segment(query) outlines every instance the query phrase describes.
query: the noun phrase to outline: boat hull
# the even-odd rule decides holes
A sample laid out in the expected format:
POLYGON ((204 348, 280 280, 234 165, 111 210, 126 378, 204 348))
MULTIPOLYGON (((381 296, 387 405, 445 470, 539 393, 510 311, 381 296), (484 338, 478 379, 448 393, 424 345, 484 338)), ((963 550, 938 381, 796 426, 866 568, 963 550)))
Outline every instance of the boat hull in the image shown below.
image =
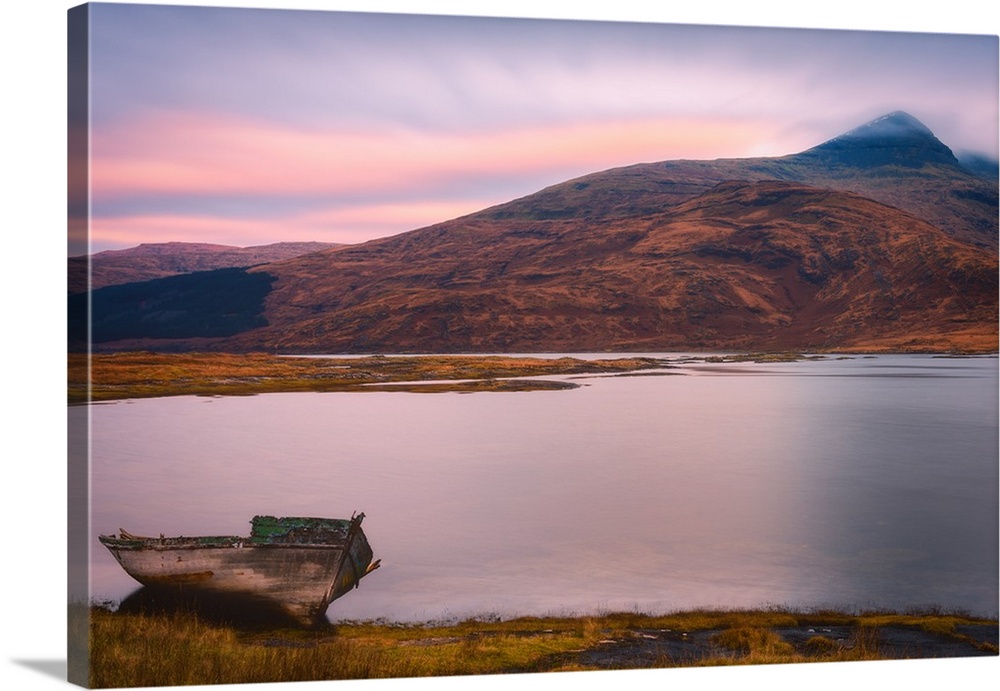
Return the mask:
MULTIPOLYGON (((258 524, 250 538, 228 536, 191 538, 138 538, 123 532, 121 536, 101 536, 100 540, 130 576, 143 585, 154 587, 176 587, 212 594, 244 597, 277 606, 280 610, 304 624, 314 624, 322 619, 330 603, 358 585, 362 577, 372 569, 372 551, 361 529, 359 517, 350 521, 339 521, 323 534, 301 534, 290 539, 287 534, 268 533, 267 528, 258 530, 258 524)), ((332 521, 332 519, 274 519, 258 517, 274 521, 332 521)))

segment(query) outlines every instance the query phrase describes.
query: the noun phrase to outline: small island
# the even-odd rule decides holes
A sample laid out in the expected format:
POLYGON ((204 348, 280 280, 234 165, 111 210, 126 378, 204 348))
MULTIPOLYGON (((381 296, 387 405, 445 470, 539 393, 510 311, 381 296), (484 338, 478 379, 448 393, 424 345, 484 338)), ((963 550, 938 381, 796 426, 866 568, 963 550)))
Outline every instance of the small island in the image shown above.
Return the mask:
POLYGON ((109 354, 70 353, 68 365, 68 400, 70 404, 180 395, 248 395, 283 392, 328 392, 405 391, 426 393, 451 392, 555 390, 577 388, 573 382, 538 378, 548 376, 585 375, 610 375, 665 370, 673 367, 666 359, 650 357, 625 357, 591 360, 572 357, 555 358, 489 355, 372 355, 357 357, 284 356, 268 354, 122 352, 109 354))

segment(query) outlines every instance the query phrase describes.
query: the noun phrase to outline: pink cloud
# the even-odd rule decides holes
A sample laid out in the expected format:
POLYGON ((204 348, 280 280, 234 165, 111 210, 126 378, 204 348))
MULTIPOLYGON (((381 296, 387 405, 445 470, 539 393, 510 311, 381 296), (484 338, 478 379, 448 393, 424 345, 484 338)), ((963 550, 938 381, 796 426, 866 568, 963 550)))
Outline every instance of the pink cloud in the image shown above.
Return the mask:
POLYGON ((493 204, 492 200, 466 198, 458 200, 440 200, 430 199, 415 201, 351 206, 324 210, 301 215, 296 218, 296 225, 300 227, 311 227, 328 232, 333 228, 342 234, 347 234, 359 241, 422 227, 478 211, 493 204))
POLYGON ((132 246, 144 242, 167 242, 171 241, 202 242, 208 241, 239 246, 259 245, 288 240, 357 243, 422 227, 477 211, 490 205, 486 200, 425 200, 417 202, 350 206, 264 219, 248 219, 195 215, 143 215, 93 219, 91 226, 96 251, 107 248, 132 246))
POLYGON ((243 246, 266 244, 283 240, 312 240, 310 237, 285 236, 281 229, 281 221, 234 219, 206 216, 139 215, 113 218, 94 218, 91 223, 91 232, 93 251, 130 246, 145 242, 207 242, 243 246))
POLYGON ((93 245, 102 249, 155 241, 207 241, 239 245, 261 244, 287 239, 358 242, 406 231, 467 214, 576 176, 616 166, 665 159, 758 155, 775 146, 780 133, 767 122, 673 117, 597 121, 474 132, 391 130, 297 129, 253 120, 186 113, 159 113, 110 130, 93 132, 92 191, 97 210, 114 208, 114 203, 131 200, 132 208, 154 197, 156 211, 95 215, 91 227, 93 245), (284 197, 288 198, 257 219, 184 212, 211 197, 249 198, 257 208, 284 197), (296 209, 295 198, 310 198, 312 208, 296 209), (329 198, 327 207, 315 210, 315 199, 329 198))
POLYGON ((390 131, 300 130, 247 120, 187 114, 154 116, 117 130, 94 133, 92 180, 97 199, 111 199, 134 194, 184 194, 351 195, 373 193, 390 198, 394 191, 415 191, 456 180, 575 171, 576 175, 615 165, 670 158, 708 158, 739 155, 771 134, 767 127, 753 122, 668 118, 596 122, 473 133, 390 131))

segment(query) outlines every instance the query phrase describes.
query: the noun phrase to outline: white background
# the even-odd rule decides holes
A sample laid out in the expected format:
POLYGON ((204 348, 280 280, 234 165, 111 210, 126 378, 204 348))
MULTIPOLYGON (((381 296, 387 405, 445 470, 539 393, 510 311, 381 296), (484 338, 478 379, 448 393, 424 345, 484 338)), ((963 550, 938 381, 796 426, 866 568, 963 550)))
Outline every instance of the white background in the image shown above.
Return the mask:
MULTIPOLYGON (((2 389, 5 396, 0 452, 3 470, 2 581, 0 688, 17 690, 59 688, 65 685, 65 598, 65 255, 65 52, 66 10, 78 3, 55 0, 14 0, 4 3, 0 23, 4 96, 0 110, 4 125, 0 159, 3 259, 0 323, 3 330, 2 389)), ((998 34, 997 10, 981 0, 954 0, 942 3, 879 3, 875 0, 810 3, 761 0, 754 2, 653 3, 648 0, 585 1, 509 0, 391 2, 387 0, 350 1, 218 2, 175 2, 182 4, 437 13, 716 24, 998 34)), ((620 684, 648 690, 668 685, 702 688, 732 688, 770 684, 782 688, 839 689, 856 684, 935 689, 1000 679, 1000 657, 978 659, 589 673, 438 679, 253 685, 252 689, 480 689, 504 689, 515 683, 534 689, 588 689, 620 684)))

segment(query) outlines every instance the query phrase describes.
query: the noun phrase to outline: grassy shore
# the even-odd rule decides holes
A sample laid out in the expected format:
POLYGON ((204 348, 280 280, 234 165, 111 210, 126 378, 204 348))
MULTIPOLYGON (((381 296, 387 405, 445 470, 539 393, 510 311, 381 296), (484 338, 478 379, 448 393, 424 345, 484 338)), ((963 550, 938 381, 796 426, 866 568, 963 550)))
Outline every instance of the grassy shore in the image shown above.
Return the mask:
POLYGON ((805 355, 793 352, 687 356, 671 361, 665 358, 629 356, 594 360, 569 357, 553 358, 493 355, 448 355, 332 357, 279 356, 261 353, 155 353, 142 351, 101 354, 70 353, 68 357, 68 403, 75 404, 137 398, 183 395, 224 396, 283 392, 378 391, 406 391, 419 393, 556 390, 577 388, 577 383, 543 377, 574 375, 621 376, 680 374, 677 367, 694 362, 720 364, 797 362, 802 360, 853 359, 864 354, 805 355))
POLYGON ((575 388, 573 383, 540 379, 534 377, 580 374, 613 374, 668 367, 663 361, 653 358, 629 357, 593 360, 565 357, 556 359, 531 357, 438 355, 395 357, 377 355, 355 358, 282 357, 266 354, 191 353, 171 354, 142 352, 126 352, 113 354, 94 354, 89 361, 90 390, 88 400, 88 355, 71 352, 68 362, 68 397, 71 404, 133 398, 185 395, 249 395, 274 392, 403 390, 419 392, 466 391, 515 391, 575 388))
POLYGON ((449 625, 343 623, 311 630, 238 625, 207 620, 191 610, 162 613, 124 613, 93 606, 91 613, 91 687, 116 687, 489 674, 662 667, 876 660, 894 656, 881 651, 880 631, 895 629, 967 646, 968 654, 998 654, 995 642, 978 641, 961 632, 965 626, 996 626, 997 622, 944 613, 911 614, 766 611, 697 611, 660 616, 624 613, 572 618, 521 618, 504 621, 473 620, 449 625), (636 653, 636 646, 654 639, 675 641, 679 650, 701 636, 698 657, 661 652, 658 656, 636 653), (795 628, 809 632, 791 642, 780 634, 795 628))

